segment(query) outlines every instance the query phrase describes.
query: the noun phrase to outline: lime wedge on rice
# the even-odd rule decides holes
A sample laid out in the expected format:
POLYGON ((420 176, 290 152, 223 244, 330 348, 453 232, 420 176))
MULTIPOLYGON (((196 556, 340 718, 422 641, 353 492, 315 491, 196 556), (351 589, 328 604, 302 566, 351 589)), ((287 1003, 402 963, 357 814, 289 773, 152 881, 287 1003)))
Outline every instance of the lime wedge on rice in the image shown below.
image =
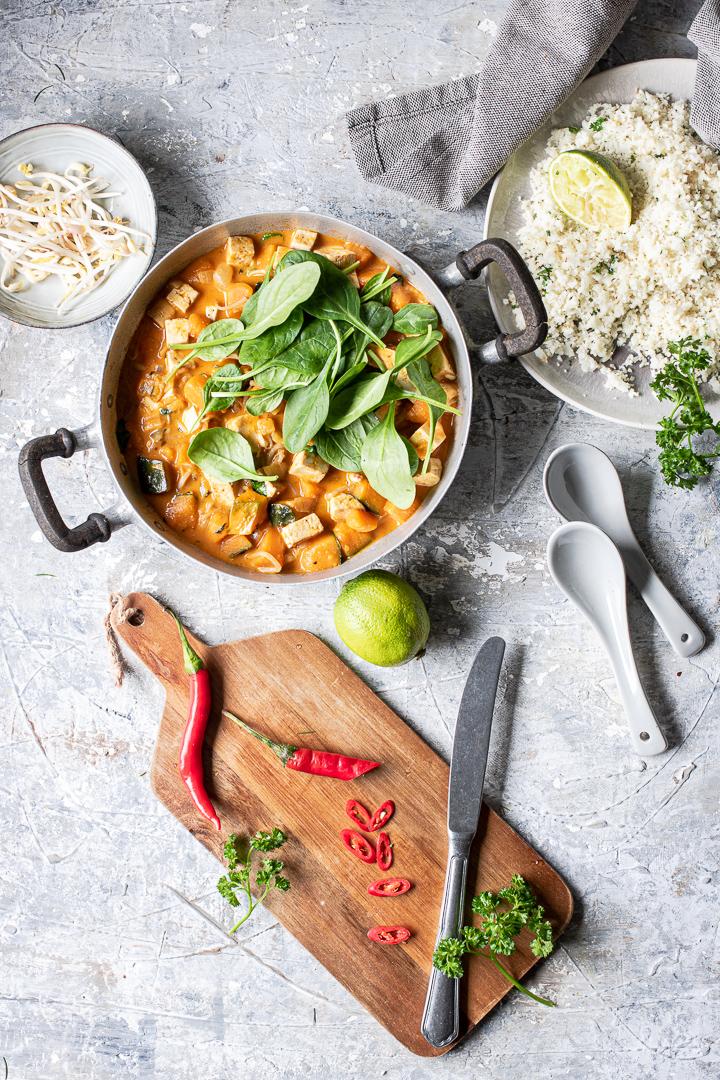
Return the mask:
POLYGON ((594 230, 609 229, 626 230, 632 221, 632 194, 624 174, 613 161, 598 153, 582 150, 570 150, 561 153, 552 161, 549 173, 550 190, 554 201, 561 211, 578 223, 594 230))

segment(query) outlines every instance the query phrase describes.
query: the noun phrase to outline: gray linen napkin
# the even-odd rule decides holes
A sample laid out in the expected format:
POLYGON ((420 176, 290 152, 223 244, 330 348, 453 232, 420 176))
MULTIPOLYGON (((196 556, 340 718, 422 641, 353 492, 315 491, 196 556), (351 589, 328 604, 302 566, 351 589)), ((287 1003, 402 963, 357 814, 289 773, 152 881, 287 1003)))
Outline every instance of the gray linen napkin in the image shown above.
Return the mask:
POLYGON ((720 148, 720 0, 706 0, 688 31, 688 38, 696 44, 699 51, 695 89, 691 110, 691 124, 703 140, 716 148, 720 148))
POLYGON ((567 97, 607 49, 634 7, 637 0, 512 0, 481 71, 458 80, 359 107, 348 114, 349 137, 363 178, 445 209, 459 209, 467 205, 519 145, 527 139, 567 97))

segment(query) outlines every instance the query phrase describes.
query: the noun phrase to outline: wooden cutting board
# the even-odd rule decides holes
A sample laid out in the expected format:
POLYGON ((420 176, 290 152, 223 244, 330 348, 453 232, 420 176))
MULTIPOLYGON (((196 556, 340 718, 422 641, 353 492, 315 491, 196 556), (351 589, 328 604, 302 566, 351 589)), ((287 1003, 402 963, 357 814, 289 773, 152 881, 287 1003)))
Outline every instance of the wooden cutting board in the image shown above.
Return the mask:
MULTIPOLYGON (((113 610, 114 629, 163 684, 167 695, 152 766, 152 786, 160 801, 220 859, 226 835, 281 827, 289 837, 281 852, 292 887, 289 893, 271 895, 266 903, 276 918, 406 1047, 423 1057, 444 1053, 429 1046, 419 1031, 435 938, 445 872, 448 765, 317 638, 305 631, 289 630, 210 647, 188 635, 211 672, 215 707, 208 730, 205 768, 209 788, 223 825, 221 836, 197 813, 179 776, 176 762, 190 694, 176 628, 169 614, 148 594, 132 593, 123 602, 140 612, 133 622, 119 621, 120 604, 113 610), (288 772, 270 751, 219 714, 223 705, 272 738, 380 761, 383 766, 351 783, 288 772), (351 796, 373 809, 391 797, 398 808, 388 828, 396 859, 389 876, 356 859, 344 848, 338 833, 350 825, 343 808, 351 796), (375 924, 404 924, 414 933, 407 945, 381 946, 367 940, 367 930, 375 924), (409 876, 415 887, 401 898, 373 898, 366 886, 378 877, 409 876)), ((484 806, 468 883, 468 896, 508 884, 513 873, 521 873, 540 898, 558 934, 568 925, 572 912, 572 895, 559 875, 494 812, 484 806)), ((464 1036, 509 992, 515 992, 487 961, 476 957, 468 963, 462 990, 464 1036)), ((519 979, 537 963, 524 941, 507 965, 519 979)))

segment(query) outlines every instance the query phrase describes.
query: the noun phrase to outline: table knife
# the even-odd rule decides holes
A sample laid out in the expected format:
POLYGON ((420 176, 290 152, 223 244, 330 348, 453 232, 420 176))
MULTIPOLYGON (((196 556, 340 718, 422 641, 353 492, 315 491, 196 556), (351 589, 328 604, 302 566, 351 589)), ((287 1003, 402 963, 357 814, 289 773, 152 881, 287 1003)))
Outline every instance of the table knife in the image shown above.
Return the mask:
MULTIPOLYGON (((496 694, 506 644, 500 637, 492 637, 485 642, 475 658, 463 692, 454 736, 448 796, 448 860, 437 941, 457 934, 463 917, 465 888, 469 853, 478 826, 496 694)), ((441 1048, 453 1042, 459 1037, 459 979, 451 979, 432 967, 420 1032, 433 1047, 441 1048)))

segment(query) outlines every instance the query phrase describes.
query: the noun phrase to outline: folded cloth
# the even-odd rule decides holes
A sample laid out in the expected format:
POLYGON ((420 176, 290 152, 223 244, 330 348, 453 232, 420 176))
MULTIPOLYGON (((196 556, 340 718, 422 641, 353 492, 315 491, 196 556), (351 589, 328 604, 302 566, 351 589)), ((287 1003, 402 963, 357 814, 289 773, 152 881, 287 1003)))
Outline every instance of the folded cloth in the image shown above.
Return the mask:
POLYGON ((706 0, 688 31, 688 37, 698 47, 699 53, 694 96, 691 108, 691 124, 703 140, 716 148, 720 148, 720 0, 706 0))
POLYGON ((458 80, 357 108, 348 114, 349 136, 360 172, 368 181, 406 193, 424 202, 447 209, 459 209, 467 205, 519 145, 531 136, 582 80, 613 41, 638 0, 512 0, 481 71, 458 80))

